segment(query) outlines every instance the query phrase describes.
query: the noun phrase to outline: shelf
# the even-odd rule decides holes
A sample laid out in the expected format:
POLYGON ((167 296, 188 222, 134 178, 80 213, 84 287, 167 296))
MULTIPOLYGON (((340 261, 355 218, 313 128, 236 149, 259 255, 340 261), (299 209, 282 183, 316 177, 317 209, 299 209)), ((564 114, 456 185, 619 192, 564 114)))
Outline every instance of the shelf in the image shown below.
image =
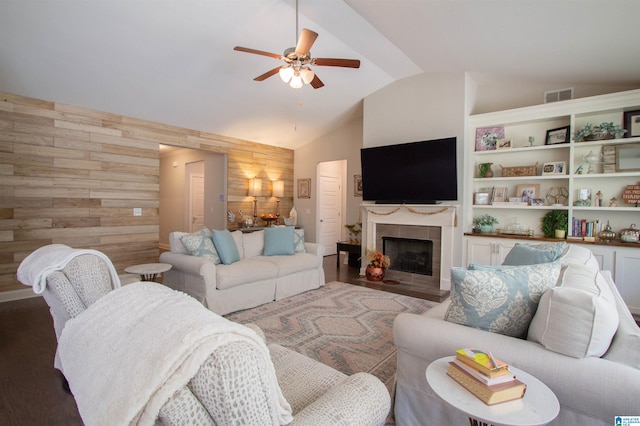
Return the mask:
POLYGON ((536 145, 529 147, 517 147, 506 149, 502 149, 483 151, 474 151, 474 155, 482 156, 485 155, 508 154, 528 152, 544 150, 545 151, 552 149, 568 149, 570 146, 569 142, 564 144, 548 145, 536 145))
MULTIPOLYGON (((567 210, 570 208, 567 206, 555 206, 551 205, 539 206, 534 206, 514 205, 512 206, 503 204, 499 205, 481 205, 477 204, 472 207, 476 209, 478 208, 487 209, 506 209, 529 210, 567 210)), ((603 209, 602 207, 598 209, 603 209)))
MULTIPOLYGON (((638 172, 616 172, 614 173, 593 173, 575 174, 573 175, 574 179, 583 179, 596 178, 600 179, 605 178, 612 178, 629 177, 638 179, 640 182, 640 177, 638 172)), ((634 184, 633 182, 628 184, 634 184)), ((490 178, 493 179, 495 178, 490 178)))
POLYGON ((634 137, 632 138, 609 139, 605 140, 590 141, 572 142, 577 147, 589 147, 605 145, 610 145, 625 144, 636 143, 640 142, 640 137, 634 137))
POLYGON ((532 179, 539 180, 548 180, 569 179, 569 175, 543 175, 545 176, 537 175, 532 176, 527 176, 505 177, 500 177, 502 176, 487 178, 473 178, 474 183, 475 182, 503 181, 519 181, 534 180, 532 179))
POLYGON ((571 210, 578 211, 597 211, 620 212, 635 212, 640 214, 640 207, 632 207, 634 206, 626 207, 604 207, 582 206, 573 206, 571 210))

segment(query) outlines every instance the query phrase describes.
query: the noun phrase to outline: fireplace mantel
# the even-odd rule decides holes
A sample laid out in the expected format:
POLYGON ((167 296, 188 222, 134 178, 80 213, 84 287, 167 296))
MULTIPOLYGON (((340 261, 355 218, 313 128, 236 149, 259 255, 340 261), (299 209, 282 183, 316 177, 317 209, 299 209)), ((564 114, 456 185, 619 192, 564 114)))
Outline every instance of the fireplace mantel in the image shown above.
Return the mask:
MULTIPOLYGON (((449 272, 452 266, 453 254, 454 229, 457 225, 457 205, 445 205, 441 204, 431 205, 380 204, 361 204, 363 214, 362 219, 363 226, 362 243, 362 258, 366 260, 366 250, 382 250, 376 247, 376 224, 427 226, 440 227, 442 235, 441 237, 440 290, 450 291, 451 284, 449 272)), ((362 262, 361 275, 365 275, 366 262, 362 262)))

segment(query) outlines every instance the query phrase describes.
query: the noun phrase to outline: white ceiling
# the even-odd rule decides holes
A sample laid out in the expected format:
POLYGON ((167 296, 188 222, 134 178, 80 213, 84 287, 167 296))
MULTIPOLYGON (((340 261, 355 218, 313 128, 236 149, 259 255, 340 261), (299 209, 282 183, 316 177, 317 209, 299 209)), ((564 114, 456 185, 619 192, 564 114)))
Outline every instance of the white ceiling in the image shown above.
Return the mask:
POLYGON ((235 45, 281 54, 284 49, 295 45, 296 0, 0 0, 0 91, 70 104, 293 149, 322 136, 329 128, 354 117, 364 97, 397 80, 424 72, 469 72, 480 81, 496 80, 504 76, 585 84, 640 84, 640 50, 636 39, 640 0, 299 0, 299 26, 320 33, 311 51, 312 56, 361 59, 361 69, 314 67, 326 87, 315 90, 309 86, 296 90, 281 82, 277 75, 258 83, 251 79, 279 65, 277 59, 233 51, 235 45))

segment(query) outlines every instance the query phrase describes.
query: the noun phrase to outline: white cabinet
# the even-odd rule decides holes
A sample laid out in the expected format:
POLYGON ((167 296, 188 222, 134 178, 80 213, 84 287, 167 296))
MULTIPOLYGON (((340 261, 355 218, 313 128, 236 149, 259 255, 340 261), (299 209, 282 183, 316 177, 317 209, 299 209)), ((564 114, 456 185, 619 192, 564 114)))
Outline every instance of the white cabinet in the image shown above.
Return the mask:
POLYGON ((470 263, 485 265, 501 265, 508 253, 518 240, 502 238, 476 237, 465 237, 466 252, 465 265, 472 264, 470 263))

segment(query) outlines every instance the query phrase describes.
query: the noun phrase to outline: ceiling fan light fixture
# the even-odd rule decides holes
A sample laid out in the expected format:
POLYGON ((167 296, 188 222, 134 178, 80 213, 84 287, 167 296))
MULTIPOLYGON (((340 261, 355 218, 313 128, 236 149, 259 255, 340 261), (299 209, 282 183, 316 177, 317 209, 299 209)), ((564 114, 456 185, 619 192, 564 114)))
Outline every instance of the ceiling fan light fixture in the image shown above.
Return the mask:
POLYGON ((289 83, 294 74, 294 69, 289 66, 282 66, 279 71, 279 75, 281 79, 284 83, 289 83))
POLYGON ((304 83, 308 84, 314 79, 315 75, 315 74, 311 69, 307 68, 303 68, 300 72, 300 76, 301 76, 304 83))
POLYGON ((292 76, 290 83, 290 87, 297 89, 303 87, 303 82, 302 78, 299 74, 292 76))

